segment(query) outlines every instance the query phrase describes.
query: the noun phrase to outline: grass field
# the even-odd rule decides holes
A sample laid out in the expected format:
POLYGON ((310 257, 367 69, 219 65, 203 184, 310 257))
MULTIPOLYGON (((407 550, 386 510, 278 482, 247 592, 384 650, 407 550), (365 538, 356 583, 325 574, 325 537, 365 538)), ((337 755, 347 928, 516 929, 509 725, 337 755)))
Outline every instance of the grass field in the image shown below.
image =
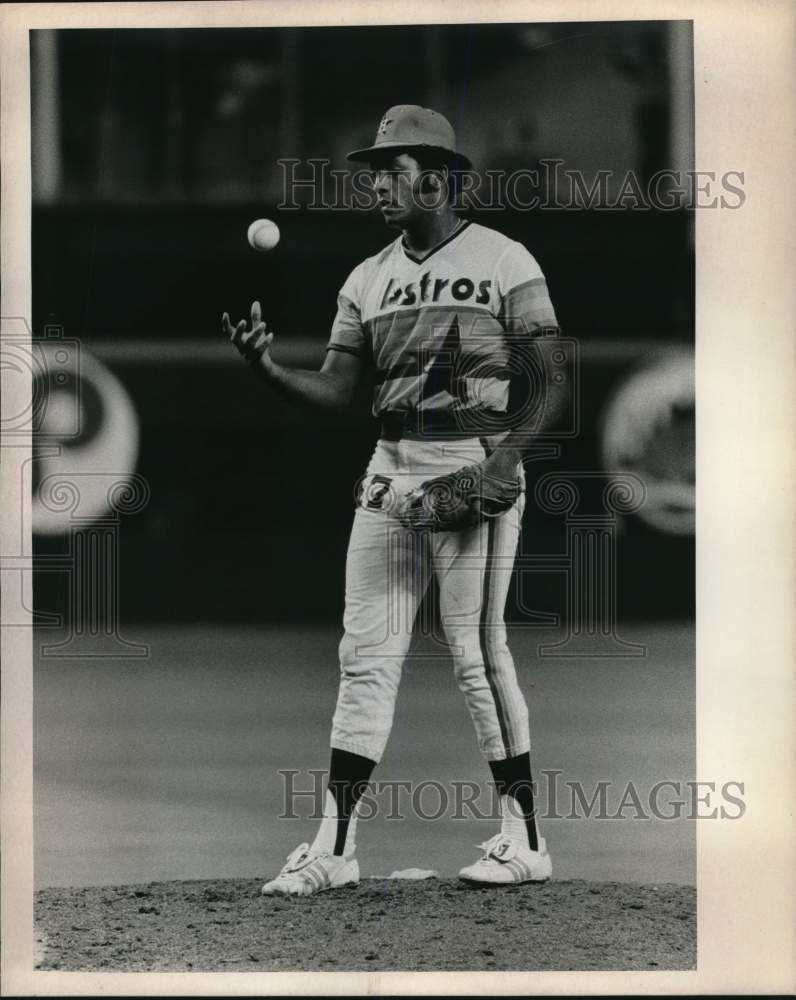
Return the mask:
MULTIPOLYGON (((337 629, 325 627, 200 628, 127 627, 127 637, 150 644, 150 658, 140 660, 40 658, 34 665, 34 784, 35 874, 37 887, 115 885, 189 879, 254 878, 276 871, 297 842, 312 838, 313 824, 307 819, 280 820, 283 770, 325 769, 328 763, 328 732, 337 687, 337 629)), ((537 630, 513 630, 511 643, 530 710, 535 772, 559 772, 556 805, 562 817, 572 808, 564 781, 579 781, 590 795, 598 781, 609 781, 608 802, 614 812, 629 781, 645 796, 656 782, 694 779, 694 632, 689 626, 659 625, 625 627, 622 637, 648 646, 645 659, 538 660, 535 646, 548 636, 537 630)), ((406 665, 391 743, 374 777, 385 780, 454 782, 474 779, 487 787, 488 770, 477 752, 472 727, 448 661, 422 645, 406 665)), ((693 820, 635 819, 631 808, 624 819, 545 818, 549 803, 539 802, 557 878, 617 882, 694 884, 695 832, 693 820)), ((414 815, 392 820, 383 812, 360 824, 359 853, 363 876, 386 876, 395 868, 430 867, 447 879, 477 855, 474 845, 496 832, 495 820, 457 819, 447 813, 434 821, 414 815)), ((312 803, 299 799, 296 810, 306 817, 312 803)), ((433 814, 437 801, 431 793, 422 808, 433 814)), ((307 788, 311 778, 300 772, 295 786, 307 788)), ((553 779, 543 778, 539 786, 549 794, 553 779)))

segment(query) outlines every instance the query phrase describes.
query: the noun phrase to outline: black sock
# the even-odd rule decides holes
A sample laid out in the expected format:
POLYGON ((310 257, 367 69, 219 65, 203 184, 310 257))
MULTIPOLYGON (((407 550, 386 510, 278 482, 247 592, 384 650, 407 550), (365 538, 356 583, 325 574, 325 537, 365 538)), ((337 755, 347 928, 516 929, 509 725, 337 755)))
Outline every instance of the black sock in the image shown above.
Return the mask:
POLYGON ((512 796, 518 804, 525 819, 529 843, 531 850, 538 851, 538 836, 536 827, 530 758, 530 754, 526 753, 518 756, 489 762, 490 767, 498 794, 512 796))
POLYGON ((343 750, 332 748, 328 787, 335 800, 337 813, 337 826, 335 844, 333 854, 343 855, 349 822, 355 806, 367 788, 368 782, 376 763, 368 758, 343 750))

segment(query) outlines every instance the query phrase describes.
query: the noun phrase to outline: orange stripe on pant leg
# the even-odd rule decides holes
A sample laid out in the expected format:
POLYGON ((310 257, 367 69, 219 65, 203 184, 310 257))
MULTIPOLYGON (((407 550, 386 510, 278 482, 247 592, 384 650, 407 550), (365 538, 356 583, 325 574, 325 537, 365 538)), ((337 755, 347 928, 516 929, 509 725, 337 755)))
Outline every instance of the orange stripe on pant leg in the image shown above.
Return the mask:
POLYGON ((487 524, 487 551, 483 582, 481 611, 479 623, 479 639, 485 674, 494 702, 504 749, 506 753, 510 744, 504 707, 497 688, 494 675, 494 668, 489 655, 487 636, 487 631, 489 627, 489 613, 491 598, 491 590, 493 563, 495 550, 495 523, 492 519, 487 524))

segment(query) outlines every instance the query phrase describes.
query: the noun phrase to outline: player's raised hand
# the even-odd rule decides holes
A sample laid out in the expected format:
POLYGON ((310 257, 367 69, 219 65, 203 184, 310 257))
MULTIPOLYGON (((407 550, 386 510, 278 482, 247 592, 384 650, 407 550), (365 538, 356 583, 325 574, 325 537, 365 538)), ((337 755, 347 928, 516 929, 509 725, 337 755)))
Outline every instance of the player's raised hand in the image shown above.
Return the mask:
POLYGON ((251 328, 247 330, 246 320, 242 320, 233 328, 228 313, 222 315, 222 331, 230 340, 243 357, 257 367, 268 368, 270 361, 269 349, 274 337, 273 332, 266 332, 266 324, 262 321, 260 304, 256 300, 251 306, 251 328))

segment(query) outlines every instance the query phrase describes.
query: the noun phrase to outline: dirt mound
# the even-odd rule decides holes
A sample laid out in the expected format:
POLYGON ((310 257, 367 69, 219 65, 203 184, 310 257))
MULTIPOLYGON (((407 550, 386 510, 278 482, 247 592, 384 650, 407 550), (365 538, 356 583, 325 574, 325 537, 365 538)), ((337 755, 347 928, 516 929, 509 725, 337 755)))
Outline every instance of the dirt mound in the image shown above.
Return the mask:
POLYGON ((693 969, 696 961, 696 901, 693 887, 566 881, 492 889, 474 889, 454 880, 366 879, 356 887, 330 891, 308 899, 260 897, 261 879, 155 883, 139 886, 46 889, 35 894, 37 968, 43 970, 148 972, 152 971, 535 970, 618 970, 693 969))

